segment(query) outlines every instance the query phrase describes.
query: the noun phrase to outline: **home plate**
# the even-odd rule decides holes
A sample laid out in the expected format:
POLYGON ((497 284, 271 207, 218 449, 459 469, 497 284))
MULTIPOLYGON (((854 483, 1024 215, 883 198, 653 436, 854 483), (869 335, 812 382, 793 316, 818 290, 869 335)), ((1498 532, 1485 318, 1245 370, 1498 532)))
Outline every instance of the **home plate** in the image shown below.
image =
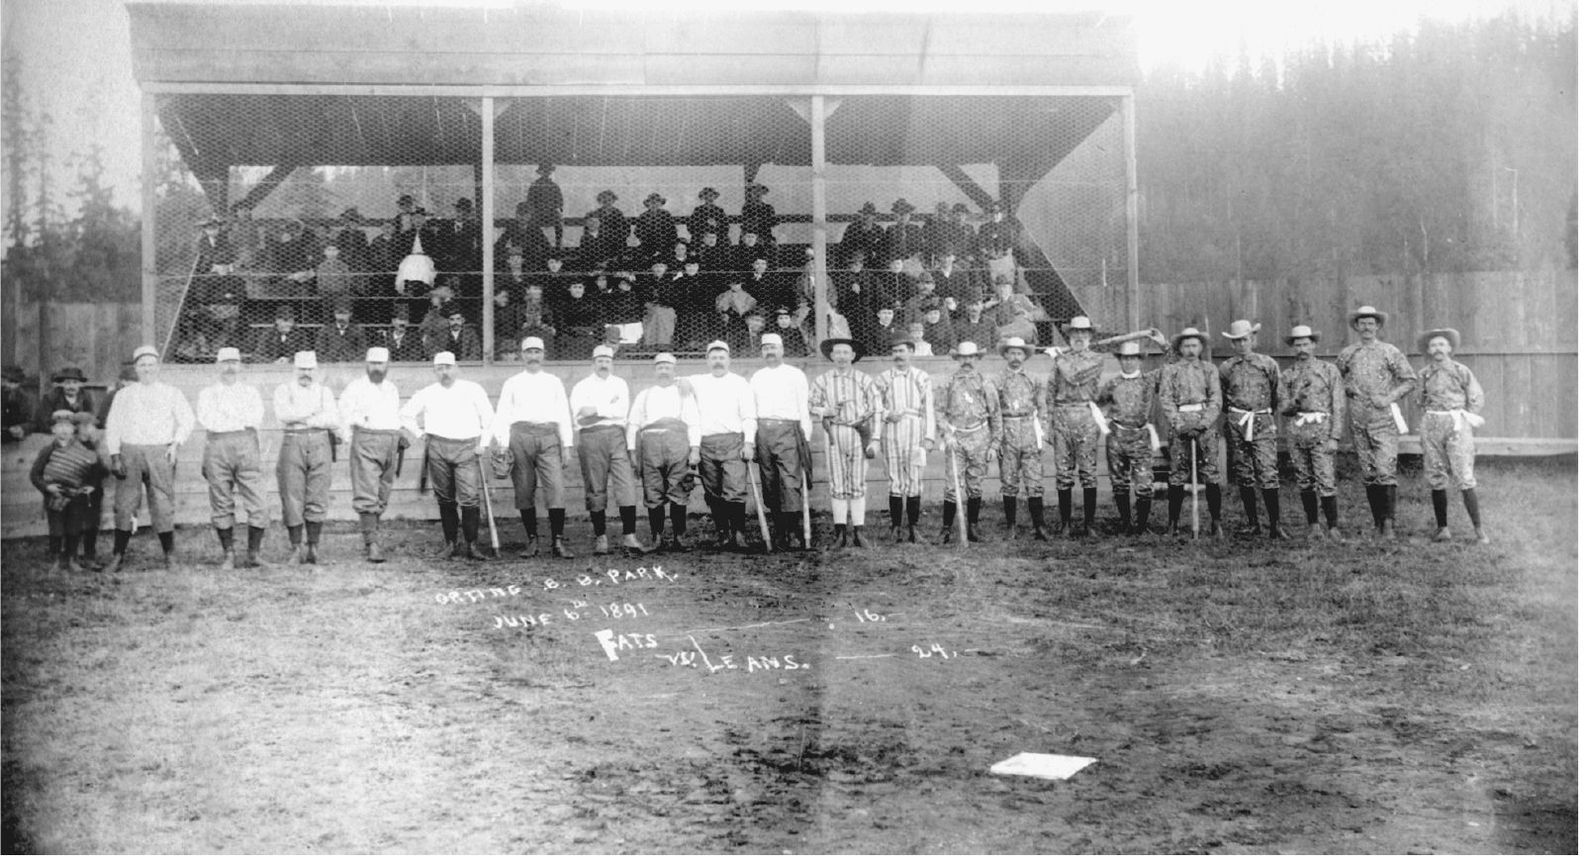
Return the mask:
POLYGON ((1063 755, 1024 752, 993 765, 989 771, 994 774, 1019 775, 1055 780, 1066 780, 1085 767, 1097 761, 1093 758, 1063 755))

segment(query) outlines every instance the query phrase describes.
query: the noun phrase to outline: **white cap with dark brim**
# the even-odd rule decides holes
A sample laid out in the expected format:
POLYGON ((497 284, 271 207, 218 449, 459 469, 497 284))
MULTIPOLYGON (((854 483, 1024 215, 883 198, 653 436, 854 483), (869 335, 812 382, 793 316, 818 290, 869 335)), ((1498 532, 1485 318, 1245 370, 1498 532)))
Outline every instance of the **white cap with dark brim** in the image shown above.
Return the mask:
POLYGON ((454 354, 449 351, 442 351, 435 355, 433 361, 433 365, 437 366, 446 365, 456 365, 456 359, 454 354))
POLYGON ((239 349, 235 347, 223 347, 218 350, 216 358, 217 362, 234 361, 241 361, 241 353, 239 349))
POLYGON ((367 349, 365 362, 373 362, 386 363, 390 361, 390 357, 389 348, 382 346, 372 346, 367 349))
POLYGON ((544 342, 542 338, 537 336, 527 336, 521 342, 521 350, 538 349, 544 351, 544 342))
POLYGON ((160 356, 158 349, 152 345, 142 345, 135 349, 133 356, 133 361, 135 362, 145 356, 153 357, 158 360, 160 356))
POLYGON ((295 368, 312 370, 317 368, 317 357, 314 351, 300 351, 295 353, 294 358, 294 364, 295 368))

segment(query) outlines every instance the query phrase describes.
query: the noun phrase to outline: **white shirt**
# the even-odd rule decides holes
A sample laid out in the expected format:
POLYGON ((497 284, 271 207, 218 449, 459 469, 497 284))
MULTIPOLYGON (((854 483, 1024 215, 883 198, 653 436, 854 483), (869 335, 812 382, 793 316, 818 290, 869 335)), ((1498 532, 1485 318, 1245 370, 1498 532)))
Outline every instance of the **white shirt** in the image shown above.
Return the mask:
POLYGON ((262 399, 256 387, 235 382, 231 384, 217 383, 205 387, 198 395, 195 415, 198 423, 211 433, 227 433, 259 428, 263 423, 264 409, 262 399))
POLYGON ((686 437, 690 447, 699 447, 701 438, 701 421, 699 409, 694 397, 683 397, 676 383, 667 386, 657 385, 643 389, 635 399, 627 423, 627 443, 630 450, 635 449, 640 430, 651 423, 670 418, 682 420, 686 426, 686 437))
POLYGON ((508 446, 511 425, 518 422, 539 423, 556 423, 561 446, 572 447, 573 440, 569 402, 564 386, 560 378, 545 371, 533 373, 526 370, 511 377, 505 382, 496 406, 494 435, 497 446, 508 446))
POLYGON ((569 404, 575 417, 584 406, 596 409, 596 420, 579 428, 588 429, 604 426, 624 427, 629 413, 630 403, 629 388, 625 380, 613 374, 604 379, 593 373, 575 384, 569 396, 569 404))
POLYGON ((305 387, 294 381, 280 384, 274 392, 273 401, 276 418, 288 427, 304 427, 336 430, 342 427, 334 396, 330 389, 316 382, 305 387))
POLYGON ((748 381, 743 376, 728 371, 720 377, 708 373, 689 376, 688 380, 694 389, 701 420, 701 431, 703 436, 737 433, 742 434, 747 442, 753 442, 756 428, 756 402, 748 381))
POLYGON ((145 384, 135 381, 119 389, 107 417, 104 438, 109 456, 119 455, 123 444, 136 445, 153 445, 182 444, 191 435, 195 420, 191 406, 177 388, 163 383, 145 384))
POLYGON ((343 437, 350 439, 352 428, 356 427, 367 430, 398 430, 402 425, 400 410, 401 401, 397 387, 389 378, 376 385, 366 375, 357 378, 348 384, 339 399, 338 406, 343 423, 343 437))
POLYGON ((455 378, 450 388, 436 382, 422 389, 409 398, 400 414, 403 425, 415 435, 434 435, 451 439, 481 439, 483 444, 488 442, 492 426, 493 413, 484 388, 475 382, 455 378))
POLYGON ((799 420, 802 434, 808 439, 811 433, 811 421, 809 413, 809 387, 807 378, 802 371, 786 363, 773 367, 764 367, 756 371, 750 378, 749 383, 756 402, 756 418, 762 419, 799 420))

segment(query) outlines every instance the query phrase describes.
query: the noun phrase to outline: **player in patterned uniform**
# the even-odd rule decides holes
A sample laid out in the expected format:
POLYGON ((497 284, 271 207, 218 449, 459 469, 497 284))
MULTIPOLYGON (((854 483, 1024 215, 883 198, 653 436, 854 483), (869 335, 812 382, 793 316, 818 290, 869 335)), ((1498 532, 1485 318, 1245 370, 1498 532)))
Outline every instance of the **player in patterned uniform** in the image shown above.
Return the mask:
POLYGON ((1104 353, 1092 349, 1093 326, 1087 316, 1075 316, 1064 330, 1069 348, 1058 350, 1047 390, 1048 413, 1051 418, 1061 530, 1071 529, 1077 536, 1093 536, 1096 501, 1096 475, 1099 434, 1096 400, 1105 359, 1104 353), (1070 490, 1078 476, 1083 495, 1082 526, 1077 531, 1072 523, 1070 490))
POLYGON ((950 543, 957 511, 955 492, 965 501, 967 539, 980 542, 977 526, 982 500, 982 481, 992 456, 993 444, 1002 438, 1002 418, 1000 412, 998 392, 991 381, 975 369, 984 352, 974 343, 966 341, 959 344, 949 355, 960 365, 935 396, 939 427, 945 430, 944 446, 951 459, 949 471, 951 476, 944 489, 943 526, 939 543, 950 543))
POLYGON ((342 426, 334 394, 316 381, 317 357, 314 351, 301 351, 294 354, 294 379, 277 386, 273 399, 276 416, 283 424, 283 436, 277 461, 276 474, 282 506, 282 517, 292 548, 291 559, 301 564, 317 564, 317 549, 329 503, 334 435, 342 426))
POLYGON ((856 342, 846 336, 825 340, 819 348, 835 367, 814 378, 810 387, 810 412, 820 419, 826 442, 834 526, 833 548, 841 548, 852 543, 858 548, 870 547, 861 532, 865 517, 866 459, 875 457, 876 451, 871 434, 878 408, 876 386, 872 378, 852 366, 859 354, 856 342))
MULTIPOLYGON (((1142 372, 1143 353, 1139 342, 1127 341, 1118 345, 1114 352, 1123 374, 1104 382, 1096 400, 1109 421, 1110 431, 1105 448, 1114 500, 1120 515, 1122 535, 1146 534, 1153 497, 1153 467, 1155 434, 1149 427, 1156 398, 1157 375, 1142 372), (1132 491, 1135 495, 1135 521, 1132 525, 1130 500, 1132 491)), ((1168 342, 1154 329, 1154 339, 1167 351, 1168 342)))
POLYGON ((1236 481, 1239 487, 1247 524, 1240 534, 1261 535, 1257 512, 1257 488, 1260 484, 1269 523, 1269 538, 1284 540, 1289 538, 1280 526, 1278 451, 1276 416, 1279 406, 1279 366, 1273 358, 1253 350, 1255 336, 1262 326, 1238 319, 1222 335, 1231 342, 1235 355, 1219 366, 1219 373, 1225 409, 1225 432, 1230 444, 1236 481))
POLYGON ((1346 401, 1343 382, 1337 367, 1313 357, 1320 335, 1306 324, 1293 327, 1287 340, 1295 352, 1296 362, 1281 374, 1281 415, 1290 418, 1289 442, 1308 525, 1308 539, 1318 539, 1326 536, 1318 521, 1320 504, 1327 526, 1327 538, 1339 540, 1336 488, 1335 459, 1346 418, 1346 401))
POLYGON ((1416 386, 1416 375, 1400 350, 1378 338, 1388 316, 1370 306, 1363 306, 1351 314, 1349 321, 1360 342, 1343 348, 1337 359, 1349 401, 1352 436, 1376 530, 1385 540, 1393 540, 1396 508, 1398 442, 1399 428, 1396 402, 1416 386))
POLYGON ((1200 358, 1202 348, 1208 344, 1208 336, 1189 326, 1173 339, 1176 360, 1159 371, 1158 401, 1167 420, 1170 436, 1169 535, 1178 535, 1180 513, 1190 476, 1191 444, 1195 443, 1199 481, 1206 489, 1213 538, 1223 538, 1220 519, 1222 474, 1217 455, 1217 422, 1222 406, 1222 396, 1217 367, 1200 358))
POLYGON ((198 422, 207 432, 201 472, 208 485, 212 523, 223 551, 222 570, 260 567, 259 554, 268 520, 264 502, 264 480, 258 433, 264 414, 263 402, 256 387, 238 382, 242 355, 237 347, 222 347, 217 354, 219 381, 204 388, 198 395, 195 415, 198 422), (246 555, 241 563, 237 563, 234 552, 235 498, 241 498, 246 513, 248 530, 246 555))
POLYGON ((1015 540, 1019 497, 1024 493, 1035 540, 1049 540, 1044 524, 1043 480, 1041 459, 1047 423, 1046 404, 1041 378, 1023 368, 1036 349, 1017 336, 1010 336, 1002 342, 1000 350, 1007 367, 993 378, 1002 417, 1002 434, 997 443, 1005 525, 1005 540, 1015 540))
POLYGON ((912 543, 926 542, 916 531, 921 509, 922 477, 926 453, 933 449, 938 434, 933 389, 928 374, 912 365, 914 345, 907 332, 901 329, 892 331, 887 338, 892 366, 874 378, 882 424, 881 445, 889 482, 889 508, 892 537, 896 543, 906 539, 900 520, 907 521, 908 541, 912 543))
POLYGON ((1448 485, 1453 478, 1460 490, 1478 543, 1489 544, 1489 538, 1482 528, 1474 469, 1475 449, 1472 430, 1483 423, 1480 414, 1485 400, 1481 386, 1469 368, 1453 359, 1452 355, 1460 340, 1459 332, 1448 328, 1428 331, 1419 340, 1428 363, 1417 374, 1417 405, 1425 411, 1421 422, 1420 435, 1436 521, 1435 542, 1448 542, 1452 537, 1447 523, 1448 485))

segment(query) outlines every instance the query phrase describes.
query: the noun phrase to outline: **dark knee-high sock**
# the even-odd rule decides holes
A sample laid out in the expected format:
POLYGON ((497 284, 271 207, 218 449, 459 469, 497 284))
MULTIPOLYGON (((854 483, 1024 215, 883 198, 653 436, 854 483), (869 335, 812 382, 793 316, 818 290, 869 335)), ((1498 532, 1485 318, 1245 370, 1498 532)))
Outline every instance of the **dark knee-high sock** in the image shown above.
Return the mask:
POLYGON ((674 503, 670 505, 670 519, 674 536, 680 538, 685 534, 687 527, 687 509, 685 505, 674 503))
POLYGON ((604 536, 607 531, 607 513, 603 510, 590 510, 589 515, 592 525, 593 536, 598 537, 604 536))
POLYGON ((745 532, 746 524, 746 515, 747 511, 745 501, 741 501, 728 503, 730 528, 735 532, 742 534, 745 532))
POLYGON ((1325 520, 1329 528, 1336 528, 1338 520, 1337 500, 1335 496, 1321 496, 1319 501, 1325 520))
POLYGON ((890 526, 897 529, 901 526, 904 509, 904 498, 901 496, 890 495, 888 500, 889 508, 890 526))
POLYGON ((1169 485, 1168 490, 1168 520, 1170 525, 1174 526, 1178 524, 1186 490, 1183 485, 1169 485))
POLYGON ((1318 499, 1315 490, 1301 490, 1300 496, 1308 525, 1315 525, 1318 521, 1318 499))
POLYGON ((921 497, 917 495, 905 498, 907 523, 910 527, 914 527, 918 523, 921 511, 921 497))
POLYGON ((533 508, 519 510, 520 518, 526 534, 526 539, 533 540, 538 536, 538 524, 536 512, 533 508))
POLYGON ((319 522, 306 522, 306 537, 307 543, 317 545, 320 540, 323 523, 319 522))
POLYGON ((1257 492, 1254 487, 1240 486, 1239 493, 1245 515, 1249 524, 1254 525, 1258 524, 1257 503, 1257 492))
POLYGON ((480 508, 476 506, 463 506, 461 510, 461 527, 464 540, 470 544, 476 543, 480 522, 480 508))
POLYGON ((958 509, 957 503, 953 501, 945 501, 943 504, 942 519, 942 524, 945 529, 954 524, 958 509))
POLYGON ((59 558, 64 544, 64 536, 52 534, 48 536, 48 554, 52 562, 59 558))
POLYGON ((459 524, 459 517, 456 502, 442 502, 438 504, 444 537, 449 544, 456 542, 459 524))
POLYGON ((566 518, 566 510, 563 508, 553 508, 548 510, 551 532, 554 538, 562 537, 566 518))
POLYGON ((621 529, 625 535, 631 535, 635 533, 637 520, 637 506, 620 506, 619 510, 621 529))
POLYGON ((229 527, 227 528, 217 528, 216 533, 220 544, 224 553, 232 553, 234 544, 234 529, 229 527))
POLYGON ((1264 488, 1261 493, 1270 526, 1277 526, 1280 520, 1280 511, 1279 490, 1275 488, 1264 488))
POLYGON ((114 529, 113 552, 116 555, 123 555, 128 547, 132 533, 130 530, 114 529))
POLYGON ((1219 484, 1215 483, 1208 483, 1205 486, 1209 508, 1209 514, 1212 521, 1217 523, 1220 519, 1221 511, 1221 488, 1219 484))
POLYGON ((1060 521, 1062 525, 1067 526, 1071 521, 1072 508, 1071 493, 1070 488, 1058 490, 1058 502, 1060 521))
POLYGON ((1465 489, 1461 491, 1464 504, 1474 529, 1481 528, 1481 519, 1478 496, 1476 488, 1471 489, 1465 489))
POLYGON ((174 551, 174 531, 158 532, 159 541, 163 552, 168 555, 174 551))
POLYGON ((1018 497, 1010 495, 1003 495, 1002 500, 1006 526, 1012 527, 1016 524, 1018 509, 1018 497))
POLYGON ((982 502, 983 500, 979 497, 970 498, 967 504, 967 517, 969 524, 975 525, 979 522, 979 518, 982 502))
POLYGON ((1034 528, 1043 526, 1044 514, 1044 499, 1040 496, 1034 496, 1027 499, 1028 512, 1034 528))
POLYGON ((1443 489, 1435 489, 1430 491, 1437 528, 1447 528, 1448 498, 1447 491, 1443 489))
POLYGON ((647 509, 650 530, 653 537, 659 537, 663 534, 665 523, 665 510, 663 506, 655 506, 647 509))

